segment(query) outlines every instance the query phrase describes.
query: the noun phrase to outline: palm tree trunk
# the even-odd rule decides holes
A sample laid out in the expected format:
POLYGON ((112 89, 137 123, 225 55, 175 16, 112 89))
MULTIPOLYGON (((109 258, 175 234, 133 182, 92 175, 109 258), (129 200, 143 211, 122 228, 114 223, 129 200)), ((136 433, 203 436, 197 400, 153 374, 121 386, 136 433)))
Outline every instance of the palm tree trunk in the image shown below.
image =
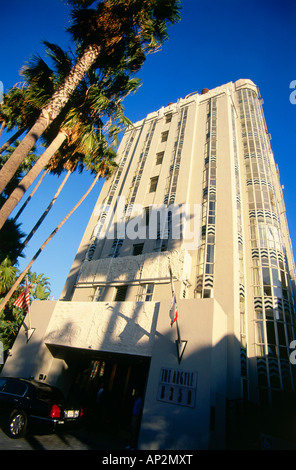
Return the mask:
POLYGON ((46 217, 56 201, 59 195, 68 179, 71 174, 71 170, 68 170, 62 182, 59 187, 50 203, 37 222, 31 231, 27 236, 22 245, 22 249, 24 249, 32 237, 38 229, 45 218, 46 217))
POLYGON ((0 148, 0 154, 2 153, 14 142, 24 133, 27 128, 26 126, 25 126, 17 130, 1 147, 0 148))
POLYGON ((94 63, 100 52, 100 47, 96 45, 89 45, 81 57, 76 64, 71 70, 68 76, 61 87, 54 93, 50 102, 43 109, 39 117, 14 152, 3 166, 0 172, 0 193, 2 193, 7 184, 14 175, 19 166, 40 137, 50 124, 59 114, 66 104, 78 85, 94 63))
POLYGON ((78 202, 64 218, 52 232, 39 249, 35 254, 27 266, 20 275, 2 301, 0 305, 0 313, 4 309, 7 303, 26 275, 30 269, 34 262, 39 256, 42 252, 46 246, 65 223, 81 204, 85 199, 91 191, 97 182, 100 177, 100 173, 98 173, 92 183, 88 189, 78 202))
POLYGON ((2 133, 6 126, 6 122, 4 121, 3 120, 0 128, 0 135, 1 137, 2 133))
POLYGON ((45 177, 48 173, 48 172, 49 171, 45 170, 35 187, 30 194, 17 213, 13 219, 14 222, 18 219, 27 205, 30 201, 45 177))
POLYGON ((0 210, 0 229, 2 228, 5 222, 13 210, 22 198, 24 194, 34 181, 55 153, 67 138, 66 132, 60 131, 56 137, 41 156, 39 158, 34 165, 24 177, 8 198, 3 205, 0 210))

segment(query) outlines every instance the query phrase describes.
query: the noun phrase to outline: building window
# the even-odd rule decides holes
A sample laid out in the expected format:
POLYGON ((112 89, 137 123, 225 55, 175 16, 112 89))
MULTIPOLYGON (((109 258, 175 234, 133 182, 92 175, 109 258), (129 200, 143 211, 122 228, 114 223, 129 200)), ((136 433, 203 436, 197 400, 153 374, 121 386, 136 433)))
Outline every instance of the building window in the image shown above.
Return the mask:
POLYGON ((144 243, 139 243, 141 244, 134 244, 133 247, 133 256, 136 256, 142 254, 144 245, 144 243))
POLYGON ((148 284, 144 284, 140 285, 139 290, 137 297, 137 301, 152 301, 153 294, 154 288, 154 284, 150 283, 146 283, 148 284))
POLYGON ((164 155, 164 152, 160 152, 156 154, 156 165, 158 165, 162 164, 163 159, 164 155))
POLYGON ((158 181, 158 176, 154 177, 153 176, 150 180, 150 187, 149 192, 155 192, 157 187, 158 181))
POLYGON ((168 113, 170 114, 166 114, 165 117, 165 123, 170 123, 172 119, 172 113, 168 113))
POLYGON ((118 257, 123 243, 123 239, 115 239, 112 245, 111 251, 110 252, 109 257, 113 257, 114 258, 118 257))
POLYGON ((215 253, 215 239, 216 195, 216 116, 216 100, 211 100, 208 103, 207 140, 208 139, 205 149, 204 174, 203 177, 203 196, 202 219, 202 245, 200 250, 199 269, 199 274, 196 287, 196 294, 203 298, 209 298, 213 296, 214 269, 215 253))
POLYGON ((169 240, 171 235, 172 225, 172 211, 168 211, 167 213, 167 217, 164 221, 157 218, 157 237, 154 250, 155 251, 157 252, 162 251, 162 252, 167 251, 168 247, 169 240))
POLYGON ((96 286, 95 292, 93 297, 93 301, 101 301, 102 299, 103 292, 104 290, 104 286, 98 286, 97 288, 96 286))
POLYGON ((166 132, 162 132, 161 137, 161 142, 166 142, 168 138, 169 131, 164 131, 166 132))
POLYGON ((149 225, 150 215, 150 207, 145 207, 144 210, 144 215, 143 213, 144 217, 145 225, 147 226, 149 225))
POLYGON ((116 287, 116 291, 114 301, 124 301, 126 297, 128 286, 126 285, 121 285, 123 286, 116 287))

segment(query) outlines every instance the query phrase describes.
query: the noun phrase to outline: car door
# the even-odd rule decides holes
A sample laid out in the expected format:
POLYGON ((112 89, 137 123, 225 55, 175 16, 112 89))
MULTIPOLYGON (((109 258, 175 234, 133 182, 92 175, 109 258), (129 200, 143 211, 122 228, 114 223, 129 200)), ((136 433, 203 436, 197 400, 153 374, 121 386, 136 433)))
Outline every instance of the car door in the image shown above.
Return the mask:
POLYGON ((8 378, 2 385, 0 392, 0 399, 2 411, 8 412, 8 413, 14 409, 24 409, 24 402, 23 398, 27 390, 27 385, 23 382, 19 380, 13 379, 8 378))
POLYGON ((7 381, 7 379, 5 378, 0 378, 0 414, 1 416, 7 407, 6 400, 6 395, 2 393, 2 389, 3 389, 7 381))

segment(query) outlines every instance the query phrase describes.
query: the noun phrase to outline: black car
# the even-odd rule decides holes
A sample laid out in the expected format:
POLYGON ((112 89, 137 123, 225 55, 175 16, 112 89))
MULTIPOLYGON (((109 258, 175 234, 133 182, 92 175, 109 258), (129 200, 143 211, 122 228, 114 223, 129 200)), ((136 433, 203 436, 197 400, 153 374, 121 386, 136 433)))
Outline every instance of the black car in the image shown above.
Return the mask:
POLYGON ((83 410, 79 407, 67 406, 62 393, 59 389, 43 382, 28 379, 5 377, 0 377, 0 419, 8 435, 12 438, 19 438, 24 436, 28 429, 35 429, 36 425, 43 430, 50 432, 54 432, 60 430, 70 429, 80 423, 83 415, 83 410))

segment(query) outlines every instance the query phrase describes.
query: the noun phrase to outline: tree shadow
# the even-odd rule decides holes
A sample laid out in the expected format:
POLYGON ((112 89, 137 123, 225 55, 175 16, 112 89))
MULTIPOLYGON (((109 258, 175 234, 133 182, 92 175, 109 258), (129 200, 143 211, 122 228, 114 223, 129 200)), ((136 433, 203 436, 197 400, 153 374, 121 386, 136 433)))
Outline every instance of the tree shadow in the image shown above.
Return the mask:
MULTIPOLYGON (((134 281, 143 278, 141 271, 147 264, 155 261, 155 265, 160 266, 159 260, 170 259, 174 262, 175 254, 198 249, 201 241, 201 214, 199 204, 192 214, 189 214, 187 205, 181 204, 167 206, 163 204, 152 209, 149 221, 147 226, 145 222, 145 207, 141 208, 140 214, 126 219, 123 238, 120 242, 120 252, 114 251, 114 243, 120 239, 120 235, 116 235, 120 224, 113 215, 103 235, 96 240, 95 250, 89 260, 87 256, 89 248, 89 239, 85 244, 81 244, 71 268, 60 299, 66 301, 71 300, 75 288, 86 286, 91 283, 99 284, 108 282, 113 284, 120 280, 134 281), (136 255, 132 252, 135 245, 144 245, 141 253, 136 255), (132 226, 133 237, 129 236, 128 226, 132 226)), ((167 264, 165 276, 162 268, 162 275, 169 281, 169 270, 167 264)), ((100 300, 105 300, 105 292, 100 300)), ((154 270, 154 277, 157 278, 157 272, 154 270)))

